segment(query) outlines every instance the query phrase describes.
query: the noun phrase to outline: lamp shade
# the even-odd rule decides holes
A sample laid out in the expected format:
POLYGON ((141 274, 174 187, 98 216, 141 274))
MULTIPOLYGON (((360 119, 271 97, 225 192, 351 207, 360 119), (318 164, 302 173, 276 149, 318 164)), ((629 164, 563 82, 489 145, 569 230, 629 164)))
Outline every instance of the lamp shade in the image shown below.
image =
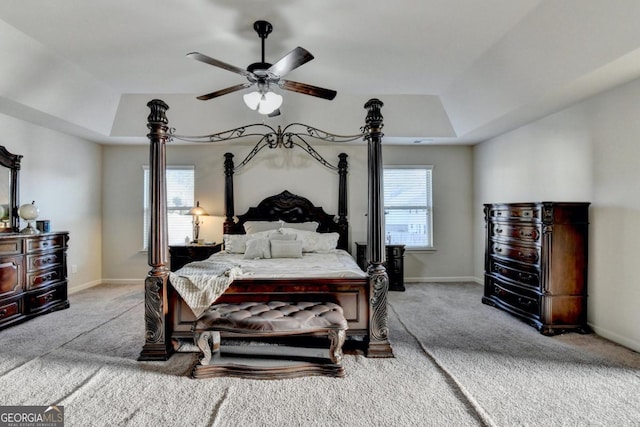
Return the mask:
POLYGON ((189 211, 189 215, 198 216, 207 216, 208 214, 204 208, 200 207, 199 202, 200 201, 198 201, 195 207, 191 208, 189 211))

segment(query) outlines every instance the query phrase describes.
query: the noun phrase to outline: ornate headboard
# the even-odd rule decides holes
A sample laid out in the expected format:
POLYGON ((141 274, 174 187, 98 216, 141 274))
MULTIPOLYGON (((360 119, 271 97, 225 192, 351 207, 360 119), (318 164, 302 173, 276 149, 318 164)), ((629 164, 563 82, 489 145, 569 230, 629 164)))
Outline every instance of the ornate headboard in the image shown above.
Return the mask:
POLYGON ((274 221, 281 220, 290 223, 298 223, 312 221, 319 222, 318 232, 336 232, 340 235, 337 248, 348 250, 348 225, 346 218, 342 222, 334 215, 326 213, 322 207, 316 207, 309 199, 296 195, 285 190, 281 193, 264 199, 257 206, 249 208, 246 214, 238 215, 236 222, 225 222, 224 227, 225 234, 244 234, 244 223, 248 221, 274 221))

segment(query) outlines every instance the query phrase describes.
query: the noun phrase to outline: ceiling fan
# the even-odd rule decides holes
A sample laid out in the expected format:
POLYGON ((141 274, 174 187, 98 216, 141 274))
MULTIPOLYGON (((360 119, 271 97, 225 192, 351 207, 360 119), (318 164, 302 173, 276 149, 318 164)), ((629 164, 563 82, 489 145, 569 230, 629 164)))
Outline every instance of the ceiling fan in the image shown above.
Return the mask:
MULTIPOLYGON (((240 68, 197 52, 186 54, 191 58, 244 76, 249 81, 196 97, 200 100, 207 100, 238 91, 256 85, 258 90, 253 98, 245 96, 245 102, 251 109, 257 109, 260 100, 265 101, 265 97, 271 93, 282 100, 280 96, 270 91, 271 85, 276 85, 285 90, 296 92, 329 100, 333 100, 337 93, 336 91, 289 80, 281 78, 288 73, 313 59, 313 55, 302 47, 297 47, 273 64, 265 62, 265 40, 274 28, 268 21, 259 20, 254 23, 254 28, 261 40, 262 48, 261 62, 252 63, 245 69, 240 68)), ((279 103, 272 115, 277 111, 279 103)))

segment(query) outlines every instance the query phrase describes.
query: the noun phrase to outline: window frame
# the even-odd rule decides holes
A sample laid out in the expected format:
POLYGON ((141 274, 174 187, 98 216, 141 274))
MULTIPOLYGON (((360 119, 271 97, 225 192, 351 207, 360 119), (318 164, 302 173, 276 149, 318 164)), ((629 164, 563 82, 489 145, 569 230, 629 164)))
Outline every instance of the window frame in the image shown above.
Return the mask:
MULTIPOLYGON (((168 213, 175 212, 181 215, 185 215, 185 222, 188 217, 189 227, 189 231, 187 237, 192 238, 193 229, 192 218, 186 214, 196 204, 195 189, 195 165, 166 165, 166 174, 171 170, 193 171, 193 199, 190 205, 176 207, 167 205, 168 235, 168 245, 184 244, 185 239, 184 236, 179 238, 176 235, 172 241, 171 236, 171 228, 169 222, 170 218, 168 213)), ((150 209, 149 175, 150 168, 148 164, 142 165, 143 175, 143 220, 142 231, 143 247, 142 251, 148 251, 149 239, 150 217, 151 214, 150 209)), ((174 231, 184 233, 186 228, 183 226, 174 231)), ((167 187, 169 184, 169 178, 166 177, 167 187)))
MULTIPOLYGON (((404 209, 426 209, 426 229, 427 245, 421 246, 410 246, 405 243, 396 243, 405 245, 405 249, 409 251, 435 251, 434 240, 434 219, 433 186, 434 166, 426 164, 398 165, 383 165, 383 187, 385 186, 384 171, 387 170, 418 169, 427 171, 427 183, 425 183, 427 195, 426 206, 419 205, 403 206, 404 209)), ((389 208, 386 205, 386 201, 383 193, 383 202, 385 217, 384 221, 385 227, 385 242, 389 244, 386 231, 387 225, 386 215, 389 208)), ((393 209, 399 209, 396 205, 393 209)))

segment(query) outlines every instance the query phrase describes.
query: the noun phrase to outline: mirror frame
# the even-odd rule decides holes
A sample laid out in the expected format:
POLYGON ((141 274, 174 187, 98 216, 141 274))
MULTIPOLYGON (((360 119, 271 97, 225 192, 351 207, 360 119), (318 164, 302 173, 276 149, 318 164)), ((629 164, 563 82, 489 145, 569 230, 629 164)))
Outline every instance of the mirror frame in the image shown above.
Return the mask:
POLYGON ((13 154, 8 151, 4 146, 0 146, 0 165, 10 169, 11 171, 10 194, 10 198, 9 202, 10 206, 9 213, 9 219, 11 227, 3 230, 2 232, 19 232, 19 218, 18 214, 19 202, 19 172, 21 164, 22 155, 13 154))

